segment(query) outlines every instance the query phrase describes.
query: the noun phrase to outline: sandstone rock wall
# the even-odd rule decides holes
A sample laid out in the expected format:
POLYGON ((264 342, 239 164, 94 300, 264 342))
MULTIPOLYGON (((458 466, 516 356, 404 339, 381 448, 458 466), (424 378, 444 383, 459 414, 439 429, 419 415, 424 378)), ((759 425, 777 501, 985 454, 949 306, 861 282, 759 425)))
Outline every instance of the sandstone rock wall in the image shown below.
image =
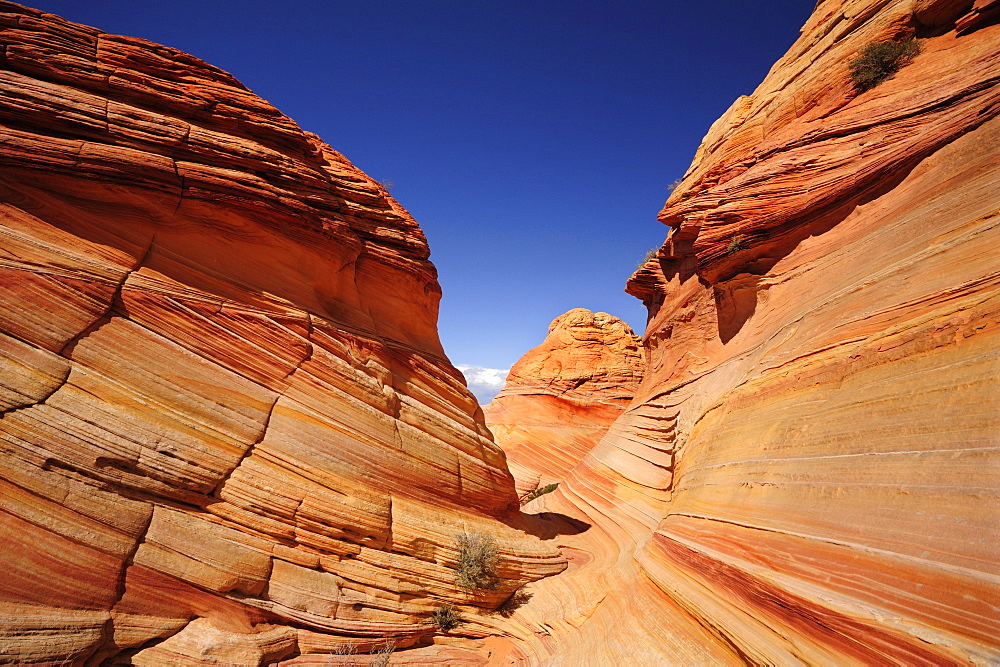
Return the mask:
POLYGON ((0 660, 11 662, 323 663, 348 641, 367 651, 392 638, 410 664, 989 664, 1000 662, 998 516, 1000 405, 1000 223, 1000 1, 821 0, 797 41, 753 94, 740 99, 712 128, 660 217, 671 229, 663 248, 631 279, 628 289, 651 308, 641 385, 627 335, 620 338, 621 367, 594 351, 601 317, 571 310, 489 412, 520 474, 564 482, 526 515, 517 514, 514 482, 458 372, 443 358, 435 329, 438 288, 420 229, 384 189, 223 72, 167 47, 108 34, 0 0, 0 530, 5 576, 0 584, 0 660), (503 559, 501 590, 473 596, 455 587, 455 533, 469 528, 496 534, 503 559), (848 81, 847 63, 866 43, 912 36, 922 52, 890 80, 859 95, 848 81), (468 623, 433 646, 429 612, 443 602, 458 603, 468 623), (526 582, 518 608, 482 615, 526 582))
POLYGON ((512 479, 461 376, 444 357, 435 331, 439 288, 423 234, 408 213, 377 183, 225 73, 175 49, 82 26, 13 3, 0 2, 0 531, 4 576, 0 588, 0 660, 27 663, 66 660, 252 664, 294 655, 330 653, 349 639, 367 649, 387 636, 404 648, 435 634, 429 615, 441 603, 463 604, 468 620, 461 633, 482 634, 476 609, 496 607, 517 586, 565 568, 555 549, 500 521, 517 503, 512 479), (501 589, 474 596, 455 587, 456 532, 478 529, 496 536, 503 560, 501 589))
MULTIPOLYGON (((1000 262, 1000 34, 996 3, 880 1, 819 2, 800 37, 752 95, 741 99, 710 129, 691 167, 659 217, 671 230, 663 249, 630 279, 629 290, 650 307, 646 374, 634 402, 571 475, 551 506, 575 507, 600 526, 621 526, 629 559, 603 560, 608 576, 646 576, 669 598, 660 617, 671 624, 679 608, 730 654, 717 660, 765 664, 978 664, 1000 661, 998 510, 1000 482, 1000 262), (848 79, 848 61, 868 42, 916 37, 923 48, 912 63, 875 89, 857 94, 848 79)), ((611 590, 566 648, 600 656, 600 644, 589 637, 613 631, 602 606, 641 610, 611 590)), ((647 599, 642 623, 657 623, 647 599)), ((596 555, 613 548, 607 543, 584 547, 596 555)))

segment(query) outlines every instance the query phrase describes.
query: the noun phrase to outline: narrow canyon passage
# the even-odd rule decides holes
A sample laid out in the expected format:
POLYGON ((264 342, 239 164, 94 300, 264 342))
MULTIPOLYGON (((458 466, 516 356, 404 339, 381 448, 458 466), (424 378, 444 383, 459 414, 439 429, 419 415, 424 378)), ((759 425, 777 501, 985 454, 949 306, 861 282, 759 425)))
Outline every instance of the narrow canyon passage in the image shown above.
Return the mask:
POLYGON ((791 48, 752 94, 740 97, 710 129, 658 216, 667 238, 633 273, 626 287, 650 312, 641 338, 617 317, 577 307, 554 319, 544 340, 511 368, 505 389, 481 407, 441 346, 436 322, 441 291, 424 232, 388 189, 227 73, 183 52, 0 0, 0 562, 0 661, 21 664, 334 664, 359 651, 396 665, 1000 664, 1000 206, 1000 0, 820 0, 791 48), (906 57, 885 63, 875 85, 858 85, 858 57, 873 48, 906 57), (488 545, 489 578, 468 583, 471 536, 488 545), (524 492, 559 484, 555 490, 517 508, 524 492))
MULTIPOLYGON (((634 664, 744 664, 725 642, 714 636, 646 578, 634 556, 639 545, 634 536, 644 534, 618 516, 611 516, 568 491, 558 490, 531 503, 530 512, 550 513, 571 518, 589 526, 577 534, 556 535, 546 541, 560 549, 570 562, 570 567, 560 575, 535 582, 526 587, 532 597, 502 629, 517 641, 518 650, 511 656, 536 664, 567 665, 594 664, 613 664, 626 654, 634 664)), ((560 525, 563 521, 555 518, 545 523, 560 525)), ((502 657, 495 664, 507 664, 502 657)))

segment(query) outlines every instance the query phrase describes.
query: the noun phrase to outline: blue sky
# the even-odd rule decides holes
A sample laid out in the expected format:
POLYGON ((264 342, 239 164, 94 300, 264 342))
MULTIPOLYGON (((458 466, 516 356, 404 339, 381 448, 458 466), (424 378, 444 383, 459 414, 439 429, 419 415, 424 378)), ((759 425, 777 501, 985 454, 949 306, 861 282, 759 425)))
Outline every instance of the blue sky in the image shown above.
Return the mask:
POLYGON ((575 306, 606 311, 627 321, 641 334, 646 310, 622 288, 646 250, 661 243, 667 230, 654 219, 668 194, 667 185, 683 174, 708 127, 739 95, 750 93, 794 40, 813 6, 812 0, 716 0, 708 4, 688 1, 436 0, 295 1, 213 0, 159 2, 127 0, 39 0, 34 6, 110 32, 135 35, 182 49, 228 71, 307 129, 316 133, 374 178, 395 183, 391 193, 411 212, 426 232, 444 293, 439 325, 443 344, 453 363, 505 369, 544 338, 550 320, 575 306))

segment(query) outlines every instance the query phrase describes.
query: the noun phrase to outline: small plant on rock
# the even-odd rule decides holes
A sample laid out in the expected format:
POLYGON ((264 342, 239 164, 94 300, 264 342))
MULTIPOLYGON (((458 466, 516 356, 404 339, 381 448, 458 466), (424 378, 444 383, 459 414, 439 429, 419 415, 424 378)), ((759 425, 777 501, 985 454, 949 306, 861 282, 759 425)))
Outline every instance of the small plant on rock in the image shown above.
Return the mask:
POLYGON ((432 621, 439 630, 444 631, 448 631, 452 629, 462 622, 462 619, 453 606, 449 604, 442 604, 436 608, 432 615, 432 621))
POLYGON ((514 612, 527 603, 534 596, 523 587, 518 589, 499 606, 493 612, 504 618, 510 618, 514 612))
POLYGON ((523 506, 535 499, 541 496, 555 491, 558 487, 560 483, 552 483, 538 488, 538 486, 522 495, 519 500, 520 505, 523 506))
POLYGON ((877 86, 892 76, 913 59, 921 50, 920 43, 912 39, 908 39, 900 42, 886 41, 869 44, 862 49, 858 56, 849 62, 850 77, 855 89, 859 92, 867 91, 877 86))
POLYGON ((497 569, 500 563, 500 558, 498 553, 495 539, 491 536, 478 531, 458 533, 455 537, 458 549, 458 561, 456 582, 460 587, 470 591, 483 590, 495 590, 499 587, 500 579, 497 569))
POLYGON ((649 261, 656 257, 659 249, 659 247, 653 247, 648 250, 645 254, 642 260, 636 265, 636 269, 640 269, 649 261))
POLYGON ((743 238, 739 235, 733 235, 729 243, 726 248, 726 253, 730 255, 738 252, 743 249, 743 238))
POLYGON ((395 650, 396 644, 394 640, 385 639, 383 648, 379 649, 371 648, 372 657, 368 659, 359 654, 359 646, 354 640, 350 640, 338 646, 333 653, 333 657, 328 664, 338 667, 387 667, 392 654, 395 650))
POLYGON ((368 667, 387 667, 395 649, 396 645, 394 640, 384 639, 384 647, 373 651, 373 656, 368 667))
POLYGON ((337 656, 334 662, 330 663, 339 667, 359 667, 359 663, 356 655, 357 651, 357 646, 353 640, 350 640, 340 645, 334 650, 333 655, 337 656))

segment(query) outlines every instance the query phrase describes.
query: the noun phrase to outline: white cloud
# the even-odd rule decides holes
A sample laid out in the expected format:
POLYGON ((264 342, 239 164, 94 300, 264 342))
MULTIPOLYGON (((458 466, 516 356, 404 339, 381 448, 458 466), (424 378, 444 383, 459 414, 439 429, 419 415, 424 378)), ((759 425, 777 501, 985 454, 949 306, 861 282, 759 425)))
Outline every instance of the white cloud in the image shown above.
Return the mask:
POLYGON ((472 365, 459 364, 455 367, 461 371, 466 378, 469 388, 476 397, 480 404, 489 403, 492 399, 504 386, 509 369, 495 369, 472 365))

